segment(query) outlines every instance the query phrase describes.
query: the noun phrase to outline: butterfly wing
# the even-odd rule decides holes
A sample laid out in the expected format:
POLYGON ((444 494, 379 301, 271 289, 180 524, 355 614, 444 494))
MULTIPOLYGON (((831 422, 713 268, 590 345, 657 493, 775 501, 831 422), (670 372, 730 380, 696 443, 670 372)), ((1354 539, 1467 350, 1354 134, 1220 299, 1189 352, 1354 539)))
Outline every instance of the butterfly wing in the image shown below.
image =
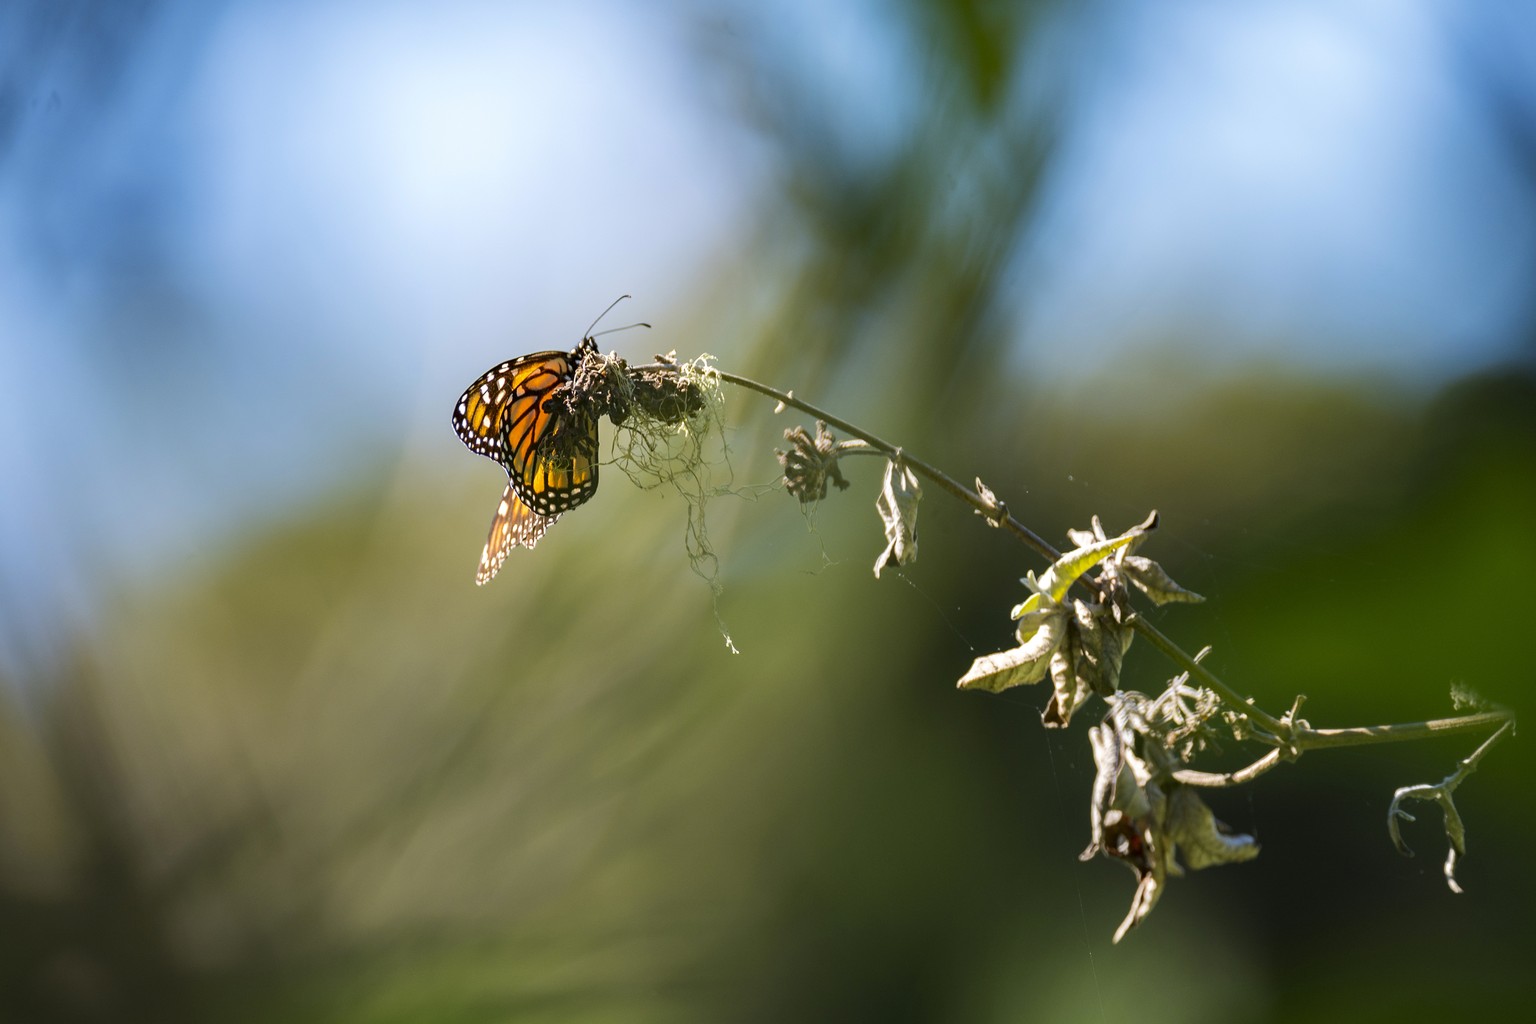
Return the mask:
POLYGON ((546 351, 527 355, 497 365, 477 379, 462 395, 451 418, 456 434, 469 450, 502 464, 509 481, 493 521, 475 581, 482 585, 492 579, 515 546, 532 548, 559 516, 595 495, 598 479, 598 427, 596 415, 574 412, 558 392, 572 382, 576 362, 596 346, 586 339, 575 352, 546 351))
POLYGON ((559 517, 555 515, 545 516, 537 514, 519 498, 515 489, 509 484, 505 491, 491 524, 486 544, 481 556, 475 579, 476 585, 484 585, 494 577, 506 560, 512 549, 520 546, 531 549, 559 517))
POLYGON ((554 515, 573 509, 594 496, 598 483, 598 424, 595 416, 571 413, 559 405, 549 409, 542 399, 518 403, 507 421, 507 433, 503 441, 506 468, 512 485, 522 499, 541 515, 554 515))
POLYGON ((569 352, 547 351, 523 356, 497 365, 489 370, 467 388, 455 408, 452 419, 454 430, 465 446, 475 453, 505 464, 502 445, 509 416, 515 402, 525 400, 519 407, 526 419, 528 401, 532 401, 534 395, 545 396, 572 375, 572 362, 569 352))

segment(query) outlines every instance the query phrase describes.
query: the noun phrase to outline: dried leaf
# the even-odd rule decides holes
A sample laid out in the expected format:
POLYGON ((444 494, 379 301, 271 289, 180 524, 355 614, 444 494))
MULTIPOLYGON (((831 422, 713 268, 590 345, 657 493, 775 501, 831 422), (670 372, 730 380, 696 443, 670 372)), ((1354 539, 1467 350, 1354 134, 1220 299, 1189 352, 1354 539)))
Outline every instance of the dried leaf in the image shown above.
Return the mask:
POLYGON ((980 689, 992 692, 999 692, 1016 686, 1036 683, 1045 677, 1048 662, 1044 658, 1032 657, 1022 647, 977 658, 964 676, 958 681, 957 687, 967 689, 980 689))
POLYGON ((1159 899, 1164 885, 1164 874, 1161 870, 1153 869, 1142 874, 1129 911, 1113 936, 1112 942, 1116 944, 1133 928, 1141 923, 1151 913, 1159 899))
POLYGON ((1127 554, 1119 560, 1119 567, 1125 576, 1157 605, 1173 603, 1198 603, 1204 601, 1204 597, 1177 584, 1157 562, 1143 556, 1127 554))
POLYGON ((1006 507, 996 496, 994 492, 977 477, 975 481, 975 490, 977 494, 988 508, 987 512, 977 511, 977 515, 982 515, 990 526, 997 528, 1006 517, 1006 507))
POLYGON ((884 482, 876 503, 878 512, 884 524, 887 546, 875 563, 874 574, 878 579, 884 567, 892 563, 901 566, 915 562, 917 555, 917 514, 921 493, 920 483, 911 469, 897 460, 888 460, 886 467, 884 482))
POLYGON ((1251 860, 1260 852, 1259 844, 1252 836, 1235 832, 1216 818, 1195 789, 1188 786, 1176 786, 1169 796, 1166 832, 1176 847, 1182 848, 1182 859, 1187 866, 1196 870, 1208 867, 1251 860))
POLYGON ((1042 723, 1048 728, 1061 728, 1069 725, 1072 714, 1087 698, 1092 692, 1078 670, 1080 657, 1075 644, 1062 643, 1051 656, 1050 665, 1054 693, 1042 714, 1042 723))
POLYGON ((1074 634, 1080 649, 1077 671, 1088 687, 1101 697, 1107 697, 1117 691, 1124 651, 1134 633, 1127 627, 1119 624, 1099 606, 1076 599, 1072 604, 1075 620, 1074 634))
POLYGON ((1026 642, 1011 650, 976 658, 968 672, 957 683, 960 688, 1000 692, 1015 686, 1036 683, 1044 678, 1049 668, 1050 657, 1060 643, 1065 623, 1063 615, 1059 611, 1042 621, 1026 642))

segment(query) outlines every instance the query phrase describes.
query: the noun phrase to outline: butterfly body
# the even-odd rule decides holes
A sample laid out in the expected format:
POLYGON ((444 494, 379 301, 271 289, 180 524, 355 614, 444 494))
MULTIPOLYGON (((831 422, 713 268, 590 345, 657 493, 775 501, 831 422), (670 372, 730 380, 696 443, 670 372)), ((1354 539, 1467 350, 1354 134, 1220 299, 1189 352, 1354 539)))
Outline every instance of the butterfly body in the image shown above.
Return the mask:
POLYGON ((470 451, 498 462, 508 474, 508 485, 493 521, 477 575, 477 583, 489 582, 514 546, 532 547, 559 516, 593 497, 598 483, 598 418, 570 393, 575 374, 586 354, 598 352, 589 336, 574 350, 537 352, 495 365, 467 388, 455 408, 452 420, 456 434, 470 451))

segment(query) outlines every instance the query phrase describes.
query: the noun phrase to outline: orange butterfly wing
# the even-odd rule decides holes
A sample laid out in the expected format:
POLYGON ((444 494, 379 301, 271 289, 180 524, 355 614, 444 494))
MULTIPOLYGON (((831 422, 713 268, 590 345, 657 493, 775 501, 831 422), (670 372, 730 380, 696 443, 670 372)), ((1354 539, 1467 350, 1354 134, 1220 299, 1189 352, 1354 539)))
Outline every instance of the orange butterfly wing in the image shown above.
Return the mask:
MULTIPOLYGON (((502 441, 514 402, 548 395, 554 388, 572 377, 571 354, 555 350, 527 355, 497 365, 481 376, 461 396, 452 418, 453 426, 460 439, 471 451, 505 464, 502 441)), ((518 406, 525 419, 528 413, 526 401, 518 406)))
POLYGON ((531 549, 560 516, 539 516, 519 498, 514 488, 508 484, 491 524, 486 544, 482 553, 475 580, 477 585, 485 585, 495 576, 513 549, 520 546, 531 549))
POLYGON ((598 481, 598 433, 596 416, 572 414, 555 393, 573 379, 575 365, 587 350, 596 351, 596 345, 586 338, 575 352, 548 351, 530 354, 496 365, 468 387, 455 408, 452 421, 456 434, 469 450, 498 462, 507 472, 509 483, 492 524, 476 577, 478 585, 487 582, 496 574, 513 547, 532 547, 560 515, 594 496, 598 481))

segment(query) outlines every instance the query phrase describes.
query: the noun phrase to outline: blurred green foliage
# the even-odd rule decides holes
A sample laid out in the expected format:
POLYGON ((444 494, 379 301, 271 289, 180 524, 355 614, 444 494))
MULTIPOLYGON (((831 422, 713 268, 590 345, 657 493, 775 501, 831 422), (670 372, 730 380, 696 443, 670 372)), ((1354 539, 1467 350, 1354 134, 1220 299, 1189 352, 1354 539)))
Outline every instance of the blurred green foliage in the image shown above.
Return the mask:
MULTIPOLYGON (((1450 899, 1437 877, 1442 842, 1430 815, 1408 834, 1423 856, 1399 861, 1384 836, 1391 787, 1441 777, 1465 751, 1452 744, 1315 754, 1225 802, 1224 813, 1267 843, 1257 864, 1179 880, 1149 925, 1115 950, 1106 943, 1129 880, 1073 858, 1084 838, 1090 762, 1080 732, 1048 736, 1035 722, 1043 694, 983 699, 951 689, 973 652, 1003 640, 1025 557, 977 519, 929 497, 921 560, 906 579, 873 580, 875 472, 817 510, 810 536, 789 498, 717 499, 709 510, 726 586, 720 607, 744 654, 727 655, 681 544, 681 502, 610 481, 602 496, 481 592, 468 582, 492 479, 438 488, 435 466, 413 466, 259 539, 226 563, 159 593, 128 593, 34 711, 8 715, 0 787, 4 824, 3 1015, 14 1020, 479 1020, 958 1019, 1071 1018, 1098 1003, 1167 1019, 1353 1019, 1367 1005, 1419 1020, 1423 1007, 1500 1009, 1521 985, 1521 919, 1504 908, 1529 896, 1521 855, 1534 837, 1520 807, 1526 755, 1518 741, 1498 751, 1462 792, 1471 836, 1465 897, 1450 899), (1160 1012, 1145 1009, 1146 989, 1189 994, 1160 1012), (1426 1000, 1414 980, 1432 971, 1436 998, 1426 1000)), ((1189 486, 1153 546, 1213 603, 1155 614, 1191 647, 1212 640, 1222 672, 1275 709, 1307 691, 1315 724, 1359 724, 1446 714, 1452 678, 1520 707, 1523 601, 1508 596, 1536 562, 1528 527, 1536 510, 1535 381, 1514 375, 1464 382, 1425 408, 1293 379, 1249 403, 1250 382, 1214 383, 1177 415, 1124 425, 1147 446, 1134 471, 1116 437, 1098 439, 1033 407, 1024 436, 1073 431, 1081 444, 1069 462, 1113 478, 1117 502, 1146 504, 1186 454, 1172 443, 1239 404, 1252 438, 1216 486, 1189 486), (1298 514, 1287 495, 1311 475, 1333 481, 1298 514), (1321 410, 1291 429, 1296 408, 1321 410)), ((1041 525, 1077 521, 1092 496, 1050 485, 1053 455, 998 460, 977 437, 974 460, 1041 525)), ((737 448, 739 474, 767 479, 770 453, 737 448)), ((1152 685, 1167 668, 1137 647, 1131 664, 1152 685)))
MULTIPOLYGON (((1086 839, 1091 760, 1080 730, 1048 736, 1037 724, 1045 694, 956 694, 952 684, 975 654, 1006 644, 1027 554, 936 493, 923 504, 921 561, 908 573, 876 583, 875 463, 852 466, 856 488, 803 516, 784 495, 715 499, 707 514, 725 588, 717 609, 743 653, 726 653, 708 588, 687 567, 682 501, 608 476, 602 493, 480 591, 470 579, 499 480, 456 446, 446 428, 429 465, 411 459, 161 587, 124 590, 54 678, 28 681, 32 702, 0 710, 0 1019, 20 1021, 674 1021, 1119 1019, 1197 1021, 1486 1019, 1529 1000, 1528 744, 1499 749, 1459 795, 1472 842, 1457 899, 1440 882, 1441 837, 1429 814, 1408 835, 1422 856, 1399 860, 1383 827, 1393 786, 1440 779, 1467 750, 1453 743, 1316 754, 1216 803, 1221 815, 1266 843, 1257 863, 1176 881, 1151 922, 1118 948, 1107 941, 1132 889, 1120 872, 1074 859, 1086 839)), ((725 39, 743 104, 781 155, 784 192, 740 265, 701 285, 694 327, 669 339, 684 354, 721 348, 716 324, 749 273, 768 312, 741 323, 741 369, 841 412, 965 478, 978 473, 1032 527, 1056 538, 1097 512, 1117 531, 1159 507, 1165 526, 1147 549, 1210 604, 1155 612, 1160 625, 1275 712, 1305 691, 1314 725, 1347 725, 1443 716, 1453 680, 1520 709, 1530 674, 1523 642, 1536 551, 1536 381, 1524 368, 1459 382, 1428 401, 1367 381, 1314 378, 1294 369, 1215 377, 1172 350, 1064 390, 1011 371, 1007 267, 1035 202, 1056 116, 1050 97, 1010 88, 1035 26, 1028 6, 914 1, 903 8, 913 34, 929 40, 908 142, 880 160, 850 162, 782 56, 725 39)), ((728 395, 733 472, 743 489, 773 479, 772 444, 788 422, 748 395, 728 395)), ((1141 647, 1131 651, 1126 682, 1154 689, 1169 670, 1141 647)))

